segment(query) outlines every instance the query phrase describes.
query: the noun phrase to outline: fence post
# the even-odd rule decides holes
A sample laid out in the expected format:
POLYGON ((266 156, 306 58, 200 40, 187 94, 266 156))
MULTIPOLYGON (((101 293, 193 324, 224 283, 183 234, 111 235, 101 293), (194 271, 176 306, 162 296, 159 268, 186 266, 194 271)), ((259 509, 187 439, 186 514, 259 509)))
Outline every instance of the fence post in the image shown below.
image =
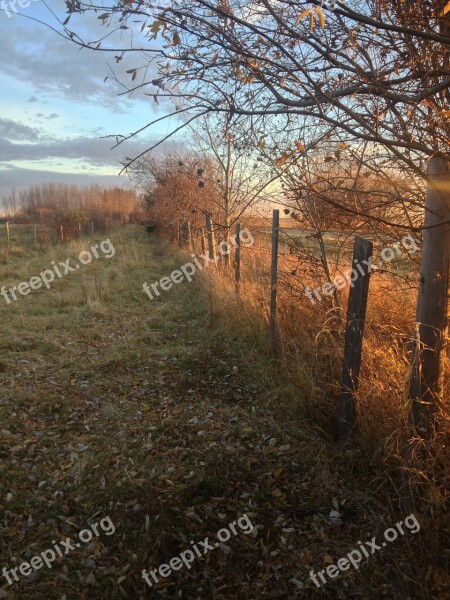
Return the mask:
POLYGON ((204 255, 206 254, 205 237, 205 233, 204 228, 200 228, 200 241, 202 254, 204 255))
POLYGON ((91 224, 92 234, 94 234, 94 224, 92 221, 91 224))
POLYGON ((7 238, 8 247, 10 247, 10 232, 9 223, 7 220, 6 224, 7 238))
POLYGON ((189 222, 187 221, 182 221, 180 225, 180 247, 189 247, 190 243, 190 231, 189 222))
MULTIPOLYGON (((219 251, 219 248, 222 241, 222 234, 220 229, 218 229, 217 234, 217 251, 219 251)), ((222 255, 218 256, 218 260, 217 264, 219 268, 220 267, 222 266, 221 260, 220 262, 221 256, 222 255)), ((217 257, 217 252, 216 255, 217 257)))
POLYGON ((236 293, 239 293, 240 285, 240 223, 236 224, 235 247, 235 287, 236 293))
POLYGON ((216 257, 214 243, 214 234, 212 229, 212 225, 211 214, 209 213, 205 215, 205 220, 208 239, 208 248, 209 258, 213 260, 216 265, 216 257))
POLYGON ((269 324, 269 351, 271 355, 275 355, 276 343, 276 310, 277 288, 278 255, 279 235, 279 209, 273 209, 272 234, 272 245, 271 268, 271 286, 270 301, 269 324))
POLYGON ((60 226, 61 241, 63 242, 64 240, 64 236, 63 225, 60 226))
POLYGON ((223 225, 220 231, 220 238, 218 241, 218 247, 222 260, 223 258, 224 268, 228 268, 230 264, 230 258, 231 248, 229 242, 229 227, 223 225), (226 251, 220 249, 223 247, 224 249, 226 246, 226 251))
POLYGON ((450 227, 449 223, 429 228, 448 219, 450 212, 448 205, 450 198, 450 175, 448 162, 440 157, 433 157, 428 164, 428 174, 430 181, 427 189, 424 224, 423 238, 420 280, 416 312, 416 333, 411 354, 411 364, 409 388, 410 408, 409 421, 416 433, 423 437, 429 436, 434 429, 434 421, 442 391, 442 366, 448 302, 450 239, 450 227))
POLYGON ((36 246, 37 242, 37 224, 35 224, 34 227, 34 243, 36 246))
POLYGON ((191 226, 189 221, 186 222, 186 227, 187 243, 189 248, 191 252, 195 252, 195 241, 193 238, 192 233, 191 226))
POLYGON ((351 280, 347 311, 347 319, 345 333, 345 339, 343 369, 341 384, 341 391, 338 408, 337 431, 338 439, 343 439, 349 435, 353 427, 356 415, 356 408, 355 395, 358 387, 362 350, 362 343, 366 312, 370 279, 371 263, 370 259, 372 255, 373 246, 371 242, 356 236, 355 240, 352 264, 358 264, 358 271, 352 267, 352 277, 355 272, 357 277, 351 280), (361 274, 360 265, 365 275, 361 274), (364 261, 370 262, 368 266, 364 261))

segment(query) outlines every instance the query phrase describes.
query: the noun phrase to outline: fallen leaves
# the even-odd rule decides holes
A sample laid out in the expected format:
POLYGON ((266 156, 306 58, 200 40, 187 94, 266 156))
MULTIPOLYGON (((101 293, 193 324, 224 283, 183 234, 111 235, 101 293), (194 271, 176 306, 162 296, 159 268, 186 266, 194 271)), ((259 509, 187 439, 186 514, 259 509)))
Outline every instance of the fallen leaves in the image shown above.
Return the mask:
MULTIPOLYGON (((252 533, 236 535, 192 566, 155 586, 153 593, 170 598, 238 598, 242 600, 272 598, 278 593, 288 600, 313 594, 308 572, 353 548, 365 526, 367 491, 345 488, 346 471, 330 461, 323 438, 311 436, 298 418, 282 411, 279 399, 266 390, 264 376, 221 338, 219 342, 199 317, 190 314, 194 302, 180 298, 180 304, 162 304, 150 314, 146 305, 131 300, 127 310, 110 307, 110 318, 90 317, 75 322, 68 347, 64 342, 69 333, 52 323, 59 352, 32 358, 26 353, 0 376, 15 386, 6 389, 0 444, 0 511, 2 559, 5 565, 13 565, 12 557, 32 556, 51 546, 51 541, 69 537, 109 513, 116 527, 115 535, 101 537, 65 557, 37 581, 21 581, 20 597, 41 600, 49 598, 139 598, 146 593, 140 570, 156 567, 207 536, 211 536, 246 512, 254 526, 252 533), (18 406, 17 394, 25 398, 18 406)), ((0 591, 0 597, 14 600, 16 589, 0 591)), ((148 241, 145 237, 141 250, 148 261, 148 241)), ((330 597, 339 597, 337 589, 329 582, 330 597)), ((303 143, 296 141, 296 151, 305 152, 303 143)), ((140 284, 144 269, 134 275, 140 284)), ((37 332, 42 324, 30 323, 37 332)))

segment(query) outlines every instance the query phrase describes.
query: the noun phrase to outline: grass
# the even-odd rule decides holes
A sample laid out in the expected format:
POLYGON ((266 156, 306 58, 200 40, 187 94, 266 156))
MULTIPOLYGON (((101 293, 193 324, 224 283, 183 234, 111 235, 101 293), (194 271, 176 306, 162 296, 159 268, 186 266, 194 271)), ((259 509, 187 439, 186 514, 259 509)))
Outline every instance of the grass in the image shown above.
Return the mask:
MULTIPOLYGON (((331 364, 338 342, 330 333, 322 335, 335 346, 320 351, 316 366, 310 359, 318 349, 303 333, 301 349, 285 333, 280 341, 291 360, 270 361, 265 348, 264 288, 243 283, 243 294, 238 300, 227 277, 210 269, 196 284, 180 284, 151 302, 142 291, 142 282, 153 283, 186 260, 157 238, 150 239, 139 227, 128 227, 108 234, 117 252, 112 259, 101 258, 56 282, 50 290, 37 290, 9 305, 1 298, 0 378, 1 392, 0 471, 1 567, 11 568, 69 535, 72 539, 91 522, 109 515, 116 528, 114 535, 97 538, 28 578, 24 577, 10 587, 0 578, 0 597, 16 600, 162 598, 258 600, 264 598, 443 598, 442 513, 417 512, 422 531, 404 537, 318 590, 309 578, 310 569, 319 570, 354 549, 358 540, 381 533, 404 517, 394 502, 386 501, 393 489, 380 459, 357 446, 340 451, 333 442, 326 418, 315 422, 316 404, 334 389, 333 376, 317 377, 327 359, 331 364), (217 531, 246 513, 256 527, 255 535, 235 535, 225 544, 151 588, 142 580, 141 571, 154 569, 207 536, 213 541, 217 531), (337 500, 342 524, 333 526, 328 517, 337 500)), ((0 268, 2 284, 13 285, 41 272, 54 260, 76 259, 80 250, 102 240, 91 238, 63 245, 28 249, 25 243, 20 253, 6 253, 0 268)))

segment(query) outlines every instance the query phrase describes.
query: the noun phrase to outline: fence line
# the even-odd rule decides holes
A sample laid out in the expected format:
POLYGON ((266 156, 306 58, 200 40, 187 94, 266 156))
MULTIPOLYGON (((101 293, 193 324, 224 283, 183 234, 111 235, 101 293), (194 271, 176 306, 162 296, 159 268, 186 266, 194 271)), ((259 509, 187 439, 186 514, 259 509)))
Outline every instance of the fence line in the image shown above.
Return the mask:
MULTIPOLYGON (((410 384, 411 414, 410 419, 420 434, 425 433, 424 422, 432 418, 433 409, 427 408, 429 400, 435 401, 441 389, 439 382, 442 377, 442 363, 439 359, 445 336, 445 321, 448 293, 449 250, 450 246, 448 223, 425 231, 421 283, 418 299, 418 333, 421 342, 416 341, 411 358, 411 380, 410 384), (428 340, 428 355, 423 349, 428 340), (432 341, 427 332, 434 332, 432 341)), ((338 404, 337 431, 339 440, 348 438, 355 423, 356 409, 356 395, 358 387, 364 327, 369 294, 370 268, 365 264, 371 262, 373 242, 355 236, 353 259, 363 271, 356 280, 351 282, 347 308, 347 322, 343 341, 344 355, 341 384, 341 391, 338 404)), ((279 242, 279 210, 273 210, 271 248, 251 247, 251 253, 256 256, 271 256, 271 270, 264 276, 268 286, 268 350, 272 356, 276 350, 276 328, 277 286, 280 275, 278 264, 279 255, 284 257, 286 266, 293 259, 292 252, 280 253, 279 242)), ((448 219, 448 208, 444 200, 449 196, 450 186, 441 185, 438 190, 432 181, 427 192, 426 225, 434 225, 448 219)), ((206 214, 205 219, 205 228, 198 229, 202 252, 207 253, 217 266, 216 244, 211 214, 206 214)), ((430 178, 448 182, 450 178, 447 164, 440 158, 430 160, 430 178)), ((242 282, 242 258, 241 245, 238 241, 235 249, 234 282, 236 292, 240 293, 242 282)), ((241 224, 236 223, 236 240, 240 240, 241 224)))

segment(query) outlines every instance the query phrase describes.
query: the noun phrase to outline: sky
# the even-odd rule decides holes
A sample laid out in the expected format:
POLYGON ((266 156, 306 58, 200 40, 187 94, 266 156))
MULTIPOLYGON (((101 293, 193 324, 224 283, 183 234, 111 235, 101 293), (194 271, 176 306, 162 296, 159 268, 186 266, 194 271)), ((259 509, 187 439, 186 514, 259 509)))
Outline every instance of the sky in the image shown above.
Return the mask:
MULTIPOLYGON (((117 82, 104 79, 114 71, 121 80, 131 82, 131 76, 126 71, 143 63, 143 54, 129 54, 117 64, 113 53, 80 49, 36 20, 57 26, 53 12, 63 20, 67 17, 65 3, 61 0, 20 0, 24 8, 14 5, 15 0, 0 0, 0 123, 0 200, 14 188, 19 190, 32 185, 48 182, 88 185, 92 183, 128 186, 130 181, 126 175, 118 177, 122 161, 126 156, 135 156, 166 134, 177 124, 171 119, 112 150, 115 139, 101 139, 109 135, 129 135, 153 119, 165 114, 170 107, 156 105, 153 99, 141 91, 131 96, 118 96, 124 90, 117 82)), ((87 40, 97 39, 102 32, 106 32, 95 15, 71 18, 69 24, 87 40)), ((123 46, 129 38, 121 40, 116 37, 114 44, 123 46)), ((140 24, 136 26, 135 36, 139 35, 140 24)))

